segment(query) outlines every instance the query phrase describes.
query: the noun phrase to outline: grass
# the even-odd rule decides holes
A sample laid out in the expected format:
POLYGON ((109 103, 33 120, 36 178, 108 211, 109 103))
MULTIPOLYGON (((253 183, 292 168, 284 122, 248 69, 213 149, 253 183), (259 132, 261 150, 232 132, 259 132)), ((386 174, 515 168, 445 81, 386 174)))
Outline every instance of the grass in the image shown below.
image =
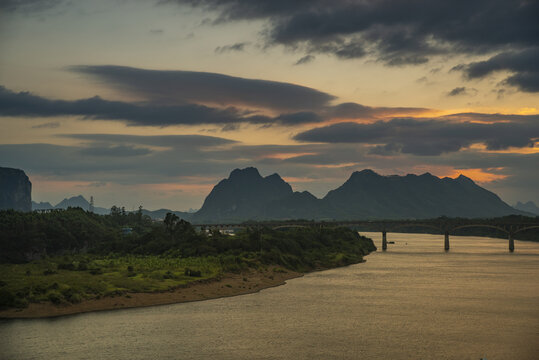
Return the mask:
POLYGON ((223 272, 219 259, 210 257, 200 258, 178 258, 152 255, 148 256, 101 256, 77 255, 51 258, 24 264, 0 264, 0 307, 25 307, 31 302, 75 303, 88 299, 125 294, 132 292, 150 292, 170 290, 197 280, 210 279, 218 276, 223 272))

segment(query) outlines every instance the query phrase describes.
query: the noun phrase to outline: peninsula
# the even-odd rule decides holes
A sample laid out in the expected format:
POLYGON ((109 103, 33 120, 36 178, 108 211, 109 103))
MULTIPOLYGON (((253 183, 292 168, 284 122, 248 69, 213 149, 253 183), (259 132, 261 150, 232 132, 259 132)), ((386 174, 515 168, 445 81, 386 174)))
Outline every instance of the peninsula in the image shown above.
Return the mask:
POLYGON ((163 222, 154 222, 141 212, 127 212, 114 207, 109 215, 99 215, 77 208, 27 213, 9 210, 1 212, 0 232, 4 235, 0 244, 0 318, 49 317, 83 312, 201 300, 249 293, 282 284, 288 279, 300 276, 306 272, 363 262, 363 256, 376 249, 371 239, 361 236, 348 228, 293 228, 277 230, 266 228, 248 228, 233 235, 199 229, 169 213, 163 222))

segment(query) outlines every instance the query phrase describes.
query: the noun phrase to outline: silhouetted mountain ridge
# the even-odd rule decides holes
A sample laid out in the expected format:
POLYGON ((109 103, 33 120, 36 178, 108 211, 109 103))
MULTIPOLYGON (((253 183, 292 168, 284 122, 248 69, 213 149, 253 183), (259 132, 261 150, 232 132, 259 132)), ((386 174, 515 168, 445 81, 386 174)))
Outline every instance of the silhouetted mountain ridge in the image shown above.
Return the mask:
POLYGON ((409 174, 405 176, 392 175, 388 176, 382 176, 370 170, 365 170, 360 172, 356 172, 340 187, 330 192, 323 198, 340 211, 338 218, 346 219, 377 218, 432 218, 441 216, 456 217, 494 217, 521 213, 505 203, 495 194, 479 186, 471 179, 463 175, 456 178, 439 178, 428 173, 420 175, 409 174))
POLYGON ((495 194, 479 186, 471 179, 463 175, 456 178, 439 178, 429 173, 419 175, 409 174, 405 176, 394 175, 382 176, 369 169, 354 172, 342 186, 330 191, 324 198, 320 199, 308 192, 293 192, 292 188, 277 173, 263 178, 257 169, 251 167, 244 169, 234 169, 228 178, 221 181, 213 188, 199 211, 192 215, 191 220, 197 223, 210 222, 230 222, 251 220, 308 219, 320 220, 432 218, 441 216, 456 217, 494 217, 524 213, 511 207, 505 203, 495 194))

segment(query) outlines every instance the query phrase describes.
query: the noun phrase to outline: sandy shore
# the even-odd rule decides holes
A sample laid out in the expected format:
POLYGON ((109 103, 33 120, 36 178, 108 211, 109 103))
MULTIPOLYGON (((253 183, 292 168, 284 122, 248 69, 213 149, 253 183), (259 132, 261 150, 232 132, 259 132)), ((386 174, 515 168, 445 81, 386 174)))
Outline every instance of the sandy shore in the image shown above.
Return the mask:
POLYGON ((285 284, 286 280, 302 276, 304 274, 287 270, 287 272, 275 272, 272 266, 266 270, 252 271, 239 274, 225 274, 222 278, 190 283, 187 287, 178 288, 172 291, 152 293, 130 293, 125 295, 84 301, 78 304, 69 304, 55 305, 51 303, 33 303, 24 309, 9 309, 0 311, 0 318, 37 318, 54 317, 73 314, 96 311, 149 306, 205 300, 239 295, 257 292, 263 289, 285 284))

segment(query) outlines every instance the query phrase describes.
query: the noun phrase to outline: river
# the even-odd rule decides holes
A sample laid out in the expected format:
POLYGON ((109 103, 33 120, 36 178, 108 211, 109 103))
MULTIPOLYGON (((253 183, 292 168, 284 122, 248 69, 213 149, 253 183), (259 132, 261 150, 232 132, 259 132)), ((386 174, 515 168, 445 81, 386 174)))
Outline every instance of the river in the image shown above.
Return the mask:
MULTIPOLYGON (((490 359, 539 359, 539 243, 515 241, 515 253, 509 253, 507 240, 476 237, 451 237, 451 251, 443 252, 443 236, 436 235, 388 233, 388 241, 395 241, 386 252, 379 251, 366 257, 366 263, 311 274, 289 281, 286 285, 264 290, 259 293, 199 302, 83 314, 52 319, 0 321, 0 359, 326 359, 490 359)), ((364 233, 374 239, 381 249, 381 233, 364 233)))

